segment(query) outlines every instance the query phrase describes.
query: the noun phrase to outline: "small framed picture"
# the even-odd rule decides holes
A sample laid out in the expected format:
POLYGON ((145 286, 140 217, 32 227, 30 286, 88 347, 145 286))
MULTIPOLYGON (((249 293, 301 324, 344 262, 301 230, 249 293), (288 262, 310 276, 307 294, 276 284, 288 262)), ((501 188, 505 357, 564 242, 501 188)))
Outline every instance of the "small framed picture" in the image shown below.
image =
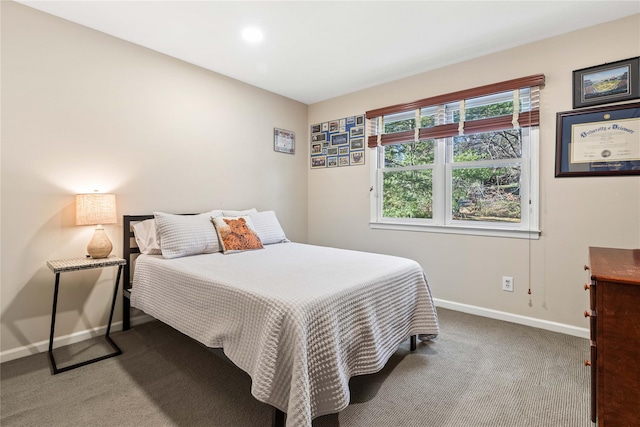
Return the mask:
POLYGON ((337 157, 328 157, 327 160, 327 167, 331 168, 332 167, 336 167, 338 166, 337 157))
POLYGON ((362 138, 352 138, 350 142, 350 149, 353 150, 359 150, 364 148, 364 139, 362 138))
POLYGON ((364 164, 364 151, 355 151, 350 153, 351 155, 351 165, 359 165, 364 164))
POLYGON ((311 126, 311 133, 317 133, 321 132, 321 124, 316 124, 311 126))
POLYGON ((619 61, 581 69, 573 71, 573 109, 636 99, 640 99, 640 74, 639 70, 640 56, 619 61))
POLYGON ((312 138, 312 142, 316 142, 325 141, 326 139, 326 134, 324 133, 316 133, 318 134, 313 134, 311 140, 312 138))
POLYGON ((316 157, 312 157, 311 160, 311 168, 325 168, 326 166, 326 156, 318 156, 316 157))
POLYGON ((355 137, 362 137, 364 134, 364 128, 362 127, 355 127, 350 129, 350 135, 352 138, 355 137))
POLYGON ((363 125, 365 121, 365 116, 363 115, 359 115, 361 116, 356 116, 355 121, 356 126, 361 126, 363 125))
POLYGON ((341 146, 343 147, 339 147, 338 154, 342 156, 343 155, 348 155, 349 153, 349 146, 341 146))
POLYGON ((334 145, 338 145, 347 144, 349 139, 347 133, 338 133, 340 134, 335 134, 331 135, 331 144, 334 145))
POLYGON ((338 147, 329 147, 331 148, 327 148, 327 155, 330 156, 337 156, 338 154, 338 147))
POLYGON ((349 166, 349 156, 341 156, 339 157, 338 158, 338 166, 349 166))
POLYGON ((320 143, 316 144, 312 144, 311 149, 311 154, 314 155, 318 155, 322 153, 323 149, 323 145, 320 143))
POLYGON ((291 154, 295 154, 295 134, 294 132, 282 129, 274 128, 274 151, 284 153, 291 154))

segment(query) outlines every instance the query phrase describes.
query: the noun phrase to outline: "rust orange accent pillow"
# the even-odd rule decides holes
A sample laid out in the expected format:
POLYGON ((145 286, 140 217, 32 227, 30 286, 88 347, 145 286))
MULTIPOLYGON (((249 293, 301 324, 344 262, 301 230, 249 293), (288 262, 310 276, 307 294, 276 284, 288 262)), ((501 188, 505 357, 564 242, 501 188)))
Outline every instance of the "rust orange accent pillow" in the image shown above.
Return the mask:
POLYGON ((263 246, 257 234, 253 229, 253 225, 249 217, 237 217, 233 218, 227 217, 214 217, 213 221, 224 254, 257 249, 262 249, 263 246))

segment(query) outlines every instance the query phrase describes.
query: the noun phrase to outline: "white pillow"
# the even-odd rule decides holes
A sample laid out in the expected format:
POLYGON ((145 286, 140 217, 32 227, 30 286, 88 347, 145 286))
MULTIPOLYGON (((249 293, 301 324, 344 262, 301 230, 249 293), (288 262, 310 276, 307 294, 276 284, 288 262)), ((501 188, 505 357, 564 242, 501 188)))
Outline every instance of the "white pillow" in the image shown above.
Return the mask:
POLYGON ((161 250, 160 245, 157 239, 157 234, 156 230, 155 219, 147 219, 133 225, 134 234, 135 240, 141 253, 143 254, 158 255, 162 253, 161 250))
POLYGON ((250 217, 253 223, 253 227, 260 239, 263 245, 289 242, 278 220, 274 211, 264 211, 250 214, 250 217))
POLYGON ((221 250, 215 230, 211 218, 217 216, 215 211, 196 215, 177 215, 158 212, 154 212, 157 231, 163 256, 166 258, 174 258, 207 253, 215 253, 221 250))
MULTIPOLYGON (((257 213, 257 211, 254 207, 250 209, 244 210, 223 210, 222 212, 223 216, 230 217, 235 217, 244 216, 252 214, 257 213)), ((211 215, 214 216, 220 216, 222 215, 211 215)), ((221 212, 219 211, 213 211, 216 212, 221 212)))

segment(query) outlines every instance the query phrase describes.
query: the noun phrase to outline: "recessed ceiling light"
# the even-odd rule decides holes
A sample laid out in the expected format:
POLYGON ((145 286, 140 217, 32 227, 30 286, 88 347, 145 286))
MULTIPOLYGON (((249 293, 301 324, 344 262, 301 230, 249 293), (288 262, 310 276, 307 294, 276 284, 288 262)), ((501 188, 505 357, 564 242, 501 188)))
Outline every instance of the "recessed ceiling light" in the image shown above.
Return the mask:
POLYGON ((263 38, 263 34, 262 33, 259 29, 252 27, 250 28, 245 28, 242 32, 242 36, 247 42, 252 43, 256 43, 260 42, 263 38))

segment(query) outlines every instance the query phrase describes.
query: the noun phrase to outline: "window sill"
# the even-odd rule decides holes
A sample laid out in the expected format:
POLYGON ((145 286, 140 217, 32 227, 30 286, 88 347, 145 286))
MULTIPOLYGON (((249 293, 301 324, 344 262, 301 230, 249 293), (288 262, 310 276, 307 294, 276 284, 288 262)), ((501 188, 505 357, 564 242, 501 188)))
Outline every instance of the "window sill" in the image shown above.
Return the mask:
POLYGON ((528 230, 504 227, 480 226, 471 226, 460 224, 441 225, 394 222, 370 222, 369 224, 371 229, 379 229, 403 231, 423 232, 465 235, 525 239, 534 240, 538 240, 541 234, 541 230, 528 230))

